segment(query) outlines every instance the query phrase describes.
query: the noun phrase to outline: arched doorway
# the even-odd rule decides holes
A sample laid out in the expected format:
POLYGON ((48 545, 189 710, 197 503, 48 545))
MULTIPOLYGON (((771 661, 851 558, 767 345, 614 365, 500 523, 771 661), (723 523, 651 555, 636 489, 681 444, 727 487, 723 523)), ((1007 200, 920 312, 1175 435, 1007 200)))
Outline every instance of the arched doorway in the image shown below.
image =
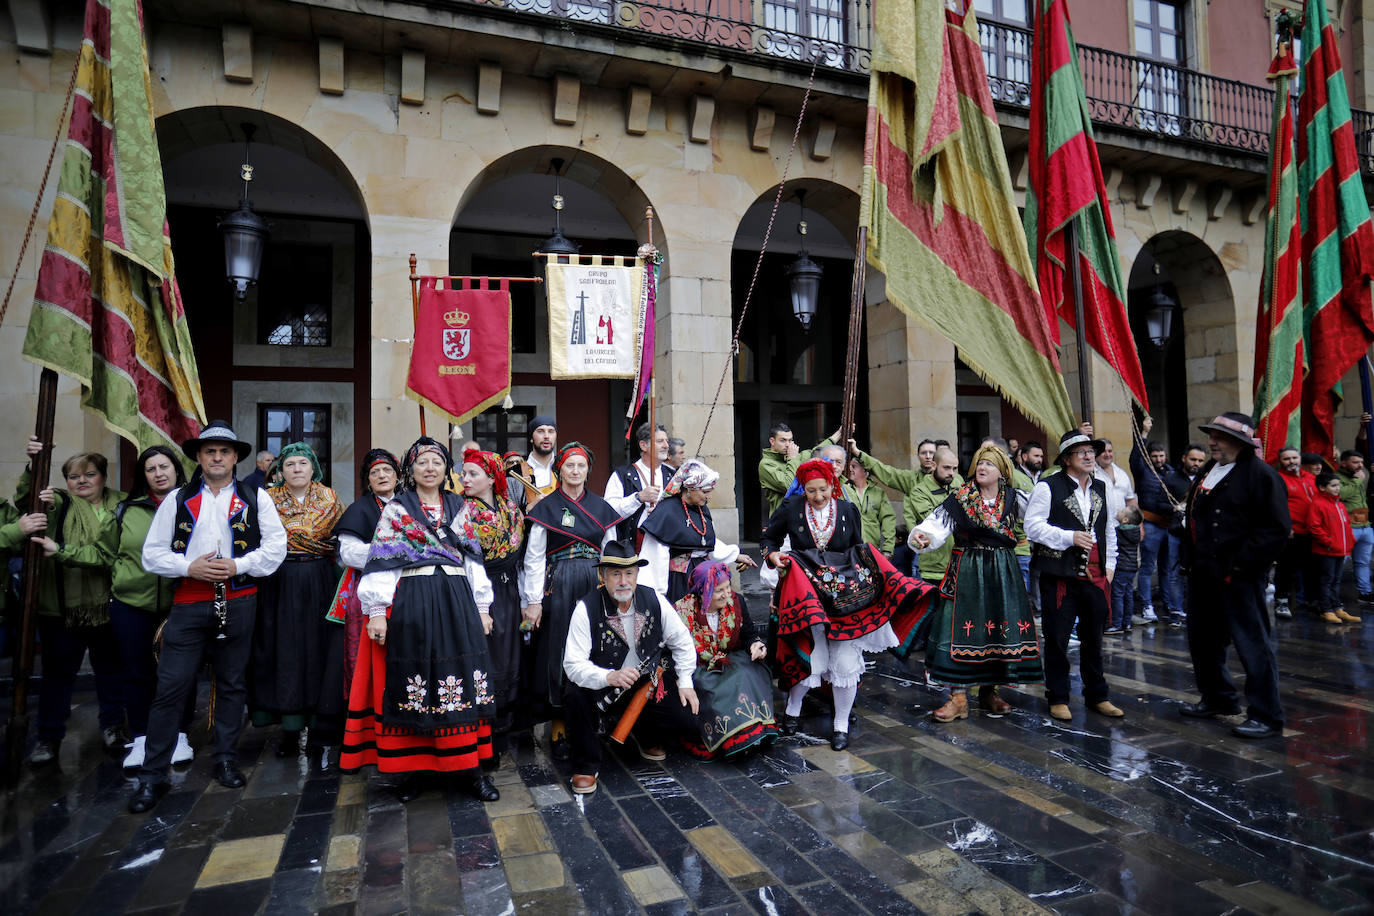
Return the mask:
POLYGON ((326 480, 346 500, 356 492, 355 448, 367 449, 370 438, 370 249, 366 210, 357 183, 334 152, 316 137, 280 117, 252 109, 216 106, 175 111, 158 119, 157 129, 166 185, 172 242, 209 417, 228 419, 242 437, 274 453, 290 441, 307 441, 324 463, 326 480), (216 222, 237 206, 245 188, 238 175, 245 156, 246 124, 254 135, 247 153, 255 174, 248 191, 255 209, 271 225, 258 282, 239 303, 225 279, 224 245, 216 222))
MULTIPOLYGON (((766 447, 768 427, 778 422, 788 423, 803 450, 831 434, 839 425, 845 371, 855 239, 859 198, 853 191, 825 180, 804 179, 787 184, 769 238, 768 249, 753 276, 777 193, 776 185, 757 198, 744 215, 735 236, 731 267, 732 321, 737 324, 744 313, 734 371, 737 504, 741 507, 744 537, 756 537, 766 520, 758 476, 758 447, 766 447), (787 270, 801 250, 799 190, 805 191, 806 252, 823 269, 817 312, 807 330, 793 314, 787 270), (743 308, 752 283, 753 291, 746 314, 743 308)), ((856 439, 867 440, 867 371, 859 372, 856 402, 856 439)), ((866 334, 859 355, 859 367, 868 367, 866 334)))
POLYGON ((1237 409, 1242 402, 1236 335, 1236 312, 1231 287, 1220 259, 1200 238, 1184 231, 1172 230, 1155 235, 1146 242, 1132 266, 1128 286, 1128 312, 1155 421, 1151 437, 1166 443, 1172 461, 1199 436, 1195 427, 1224 411, 1237 409), (1167 299, 1177 304, 1167 339, 1153 340, 1145 318, 1151 306, 1167 299))
MULTIPOLYGON (((541 277, 544 263, 532 255, 553 232, 555 219, 552 201, 556 190, 562 196, 561 227, 564 236, 578 245, 582 254, 633 256, 647 235, 645 212, 651 201, 631 178, 608 161, 574 148, 539 146, 515 151, 490 164, 466 189, 458 207, 450 237, 449 271, 456 275, 541 277)), ((549 377, 548 315, 542 284, 513 284, 512 288, 512 408, 494 407, 473 420, 463 433, 490 449, 526 451, 525 426, 534 415, 549 414, 558 418, 561 442, 576 439, 590 446, 597 455, 591 483, 599 492, 613 468, 626 461, 633 443, 626 443, 626 413, 631 385, 625 380, 559 381, 556 386, 549 377)), ((654 242, 665 255, 665 276, 660 288, 658 315, 661 321, 667 311, 666 272, 672 268, 662 231, 656 227, 654 242)))

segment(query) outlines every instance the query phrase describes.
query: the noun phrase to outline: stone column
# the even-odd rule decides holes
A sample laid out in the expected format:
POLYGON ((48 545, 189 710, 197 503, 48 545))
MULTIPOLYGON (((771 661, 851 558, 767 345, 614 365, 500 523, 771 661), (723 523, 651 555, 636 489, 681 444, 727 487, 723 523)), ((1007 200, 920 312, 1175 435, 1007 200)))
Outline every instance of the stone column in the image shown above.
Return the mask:
POLYGON ((866 307, 869 381, 869 403, 871 442, 858 445, 886 462, 898 467, 917 467, 916 445, 924 437, 954 439, 957 425, 953 344, 944 337, 919 325, 914 319, 886 300, 866 307))

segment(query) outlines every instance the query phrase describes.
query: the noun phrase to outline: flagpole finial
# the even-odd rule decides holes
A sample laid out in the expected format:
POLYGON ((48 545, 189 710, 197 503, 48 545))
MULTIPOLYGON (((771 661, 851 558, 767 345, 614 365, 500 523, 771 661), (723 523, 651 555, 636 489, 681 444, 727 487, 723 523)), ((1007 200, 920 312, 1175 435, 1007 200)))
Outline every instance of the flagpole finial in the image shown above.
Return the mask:
POLYGON ((1275 20, 1275 24, 1278 41, 1282 44, 1291 44, 1294 30, 1300 25, 1289 10, 1285 9, 1280 11, 1275 20))

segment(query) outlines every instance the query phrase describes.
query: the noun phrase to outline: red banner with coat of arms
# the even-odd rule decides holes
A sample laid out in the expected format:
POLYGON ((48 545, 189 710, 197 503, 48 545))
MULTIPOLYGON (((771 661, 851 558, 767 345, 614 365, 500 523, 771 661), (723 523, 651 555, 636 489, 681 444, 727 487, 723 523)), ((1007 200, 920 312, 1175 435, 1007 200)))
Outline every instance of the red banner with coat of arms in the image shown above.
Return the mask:
POLYGON ((419 302, 406 393, 424 406, 446 417, 451 423, 459 424, 504 399, 511 387, 510 296, 505 278, 450 278, 420 277, 419 302), (440 288, 441 282, 454 288, 440 288))

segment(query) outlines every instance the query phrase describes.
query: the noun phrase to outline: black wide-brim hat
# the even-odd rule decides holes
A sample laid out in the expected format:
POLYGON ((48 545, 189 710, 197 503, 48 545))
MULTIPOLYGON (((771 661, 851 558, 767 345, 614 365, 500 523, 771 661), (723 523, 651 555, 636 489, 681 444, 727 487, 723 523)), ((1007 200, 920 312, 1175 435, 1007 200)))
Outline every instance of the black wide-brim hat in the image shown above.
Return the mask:
POLYGON ((602 553, 597 564, 597 568, 631 568, 647 566, 649 561, 638 557, 631 545, 625 541, 613 540, 607 544, 602 553))
POLYGON ((1090 444, 1094 450, 1095 455, 1101 455, 1106 449, 1105 439, 1094 439, 1076 429, 1064 433, 1059 442, 1059 452, 1055 459, 1055 463, 1062 464, 1062 459, 1067 451, 1080 445, 1086 443, 1090 444))
POLYGON ((1255 435, 1254 422, 1250 416, 1239 412, 1226 412, 1214 418, 1210 423, 1198 426, 1201 431, 1218 433, 1232 438, 1244 445, 1251 448, 1259 448, 1261 444, 1255 435))
POLYGON ((252 451, 252 444, 240 440, 226 421, 216 419, 202 429, 199 437, 184 441, 182 445, 184 454, 193 461, 198 460, 198 453, 202 445, 213 443, 233 445, 237 450, 237 462, 242 462, 252 451))

